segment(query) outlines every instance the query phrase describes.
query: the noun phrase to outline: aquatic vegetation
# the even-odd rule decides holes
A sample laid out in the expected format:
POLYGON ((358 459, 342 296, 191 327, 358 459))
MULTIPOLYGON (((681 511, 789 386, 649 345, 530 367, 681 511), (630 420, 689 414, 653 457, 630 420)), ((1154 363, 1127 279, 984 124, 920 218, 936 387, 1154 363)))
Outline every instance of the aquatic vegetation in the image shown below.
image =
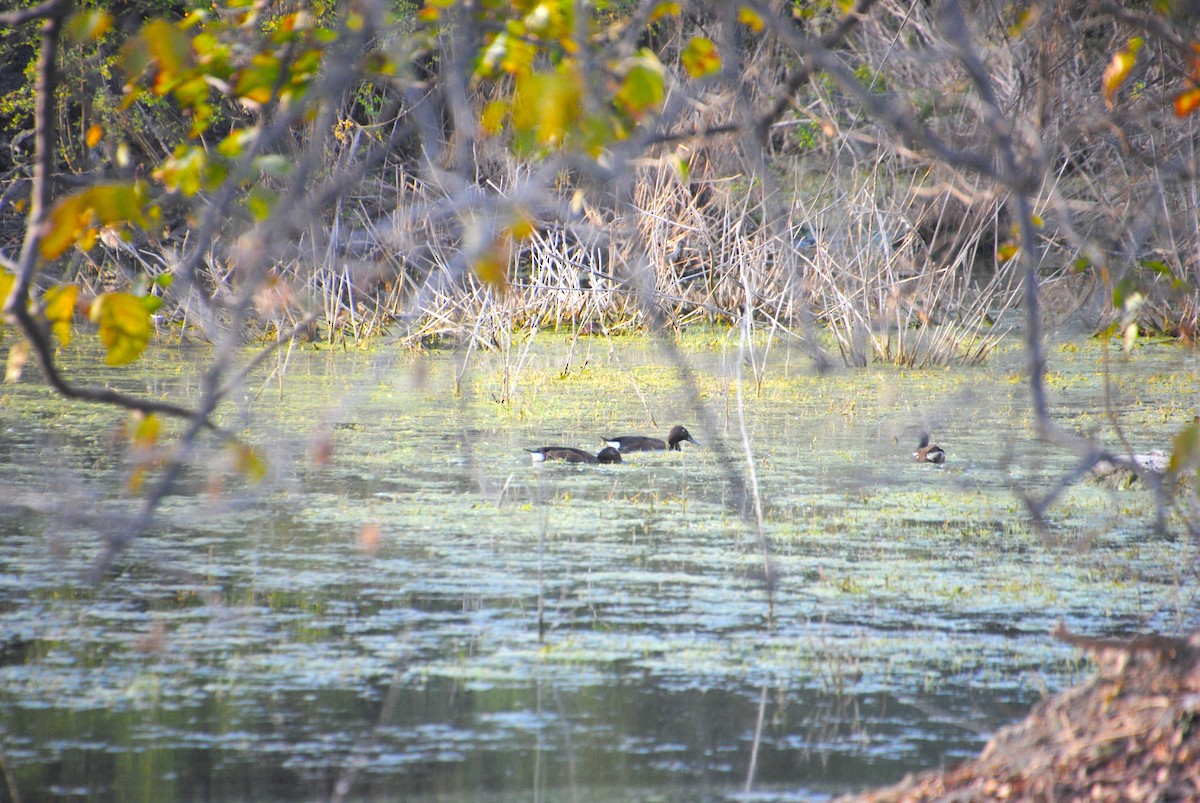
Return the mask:
MULTIPOLYGON (((929 372, 888 368, 815 376, 774 362, 758 396, 744 395, 773 574, 768 595, 756 535, 734 509, 719 450, 731 433, 689 427, 704 446, 677 453, 639 453, 614 466, 531 465, 522 447, 552 438, 600 448, 600 434, 617 429, 663 431, 689 403, 679 376, 636 341, 621 341, 614 352, 582 349, 587 369, 562 376, 563 342, 533 346, 509 405, 494 403, 487 355, 464 374, 457 356, 298 353, 281 376, 265 369, 248 384, 241 413, 254 417, 268 471, 258 484, 220 468, 219 453, 200 455, 155 525, 99 587, 80 583, 100 547, 97 525, 137 504, 121 451, 110 444, 125 417, 105 411, 83 418, 36 385, 9 386, 1 467, 43 465, 44 473, 6 472, 6 501, 0 503, 0 707, 7 757, 23 790, 61 782, 126 791, 166 779, 231 791, 244 783, 280 794, 304 779, 331 782, 368 755, 372 769, 361 789, 394 783, 420 790, 451 783, 475 795, 490 760, 523 768, 505 787, 521 795, 535 782, 523 773, 539 761, 558 773, 572 764, 579 789, 667 789, 701 776, 735 788, 760 700, 767 707, 760 752, 765 786, 789 793, 854 786, 867 765, 887 779, 979 746, 983 736, 948 725, 958 716, 995 727, 1081 672, 1075 653, 1045 635, 1060 620, 1090 633, 1169 625, 1190 617, 1192 544, 1155 537, 1144 493, 1079 485, 1063 496, 1045 533, 1031 529, 1015 491, 1057 475, 1069 463, 1031 442, 1005 365, 929 372), (940 469, 911 463, 915 422, 931 421, 955 452, 940 469), (999 425, 982 428, 943 413, 945 399, 999 425), (96 755, 130 757, 121 767, 81 780, 96 755)), ((1179 384, 1162 380, 1118 409, 1148 443, 1178 431, 1179 384)), ((1074 414, 1097 413, 1101 391, 1091 344, 1053 356, 1074 414)), ((681 343, 712 406, 722 408, 733 391, 730 368, 705 335, 681 343)), ((131 388, 192 381, 176 351, 149 354, 149 373, 123 376, 131 388)), ((1137 354, 1141 369, 1166 378, 1184 355, 1168 350, 1137 354)))

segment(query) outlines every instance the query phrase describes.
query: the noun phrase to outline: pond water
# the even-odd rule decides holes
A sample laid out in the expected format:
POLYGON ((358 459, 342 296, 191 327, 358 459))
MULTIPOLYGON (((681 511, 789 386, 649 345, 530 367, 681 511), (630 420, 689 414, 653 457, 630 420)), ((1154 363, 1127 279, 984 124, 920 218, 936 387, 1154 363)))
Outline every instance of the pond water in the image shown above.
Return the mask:
MULTIPOLYGON (((1090 636, 1197 627, 1193 544, 1155 534, 1149 493, 1078 485, 1063 497, 1044 532, 1033 531, 1018 495, 1049 488, 1072 459, 1033 441, 1018 346, 1007 345, 983 368, 913 372, 884 367, 815 375, 801 356, 773 348, 760 386, 727 333, 690 334, 679 347, 687 373, 649 344, 543 334, 527 351, 475 355, 456 395, 462 354, 301 350, 264 365, 224 415, 264 456, 267 478, 248 482, 227 450, 205 443, 155 522, 96 587, 84 581, 105 534, 122 529, 142 498, 131 473, 123 413, 62 402, 32 379, 0 389, 0 746, 6 783, 25 799, 821 800, 964 758, 1043 696, 1084 677, 1088 666, 1047 632, 1058 621, 1090 636), (532 465, 523 447, 563 444, 598 449, 601 434, 664 433, 684 422, 704 447, 631 456, 621 466, 532 465), (746 473, 743 420, 762 507, 762 532, 739 508, 730 470, 746 473), (929 428, 949 455, 944 467, 911 463, 918 428, 929 428), (763 578, 764 542, 775 573, 770 594, 763 578)), ((1136 450, 1166 446, 1200 406, 1197 352, 1162 343, 1111 356, 1089 341, 1052 347, 1050 383, 1056 413, 1069 430, 1101 431, 1105 418, 1103 366, 1112 365, 1111 405, 1136 450)), ((176 400, 196 394, 207 349, 160 347, 133 369, 97 369, 94 354, 66 352, 72 374, 176 400)))

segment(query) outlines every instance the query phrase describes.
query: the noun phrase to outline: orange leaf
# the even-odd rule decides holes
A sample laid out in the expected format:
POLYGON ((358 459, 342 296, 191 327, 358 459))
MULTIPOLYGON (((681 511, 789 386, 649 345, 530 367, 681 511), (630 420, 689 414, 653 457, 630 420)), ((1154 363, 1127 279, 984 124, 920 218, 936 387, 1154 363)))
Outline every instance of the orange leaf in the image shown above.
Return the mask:
POLYGON ((87 147, 91 148, 96 146, 100 141, 103 135, 103 128, 98 124, 93 124, 88 129, 85 136, 85 140, 87 147))
POLYGON ((1195 87, 1179 94, 1174 101, 1174 111, 1177 117, 1183 118, 1194 112, 1198 108, 1200 108, 1200 87, 1195 87))

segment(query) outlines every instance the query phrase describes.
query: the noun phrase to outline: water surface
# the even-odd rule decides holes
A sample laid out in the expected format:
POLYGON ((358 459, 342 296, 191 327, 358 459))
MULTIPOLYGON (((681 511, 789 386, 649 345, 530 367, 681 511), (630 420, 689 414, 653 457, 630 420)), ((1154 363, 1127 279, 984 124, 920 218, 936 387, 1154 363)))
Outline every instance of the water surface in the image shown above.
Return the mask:
MULTIPOLYGON (((982 368, 909 372, 884 367, 815 376, 801 357, 773 349, 760 389, 742 361, 744 417, 776 583, 767 594, 758 526, 740 510, 722 454, 746 470, 736 378, 741 357, 723 332, 684 341, 689 377, 647 345, 545 334, 528 353, 477 355, 455 395, 463 355, 305 350, 263 368, 223 413, 265 456, 268 477, 248 483, 228 451, 206 442, 155 523, 98 587, 83 581, 106 532, 119 531, 138 506, 120 412, 68 404, 29 380, 0 392, 0 748, 24 799, 322 799, 552 800, 707 799, 817 800, 964 758, 1041 697, 1082 677, 1087 667, 1046 633, 1057 621, 1092 635, 1196 626, 1191 544, 1154 533, 1148 493, 1083 486, 1068 491, 1043 533, 1032 530, 1018 494, 1048 488, 1072 460, 1032 441, 1019 351, 1011 347, 982 368), (522 448, 556 443, 599 449, 601 434, 664 433, 683 422, 707 448, 634 456, 621 466, 532 465, 522 448), (910 462, 918 428, 930 428, 950 456, 943 468, 910 462), (694 392, 710 418, 691 408, 694 392)), ((1197 409, 1197 354, 1165 344, 1109 356, 1092 343, 1054 347, 1050 375, 1056 413, 1068 429, 1097 432, 1104 424, 1103 365, 1113 364, 1111 407, 1137 448, 1164 447, 1197 409)), ((91 375, 132 391, 195 395, 207 349, 162 347, 133 369, 91 375)), ((76 375, 96 370, 89 354, 66 354, 76 375)))

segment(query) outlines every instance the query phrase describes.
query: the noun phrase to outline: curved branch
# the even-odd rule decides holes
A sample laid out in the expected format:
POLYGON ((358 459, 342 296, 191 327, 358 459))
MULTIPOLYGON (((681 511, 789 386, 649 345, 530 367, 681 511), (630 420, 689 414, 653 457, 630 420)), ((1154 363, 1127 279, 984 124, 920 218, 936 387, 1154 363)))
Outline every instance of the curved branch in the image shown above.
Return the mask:
POLYGON ((68 382, 56 365, 49 333, 30 310, 31 291, 38 263, 38 251, 45 228, 50 196, 49 178, 53 167, 55 128, 55 99, 58 77, 55 66, 61 43, 63 25, 73 6, 72 0, 50 0, 37 8, 0 15, 0 24, 12 24, 10 20, 27 21, 43 18, 42 37, 35 84, 35 159, 33 169, 30 210, 20 257, 16 265, 14 285, 3 306, 5 318, 15 323, 30 344, 47 383, 66 398, 189 419, 197 419, 203 427, 228 440, 234 439, 233 434, 217 426, 208 416, 186 407, 153 399, 136 397, 104 387, 80 386, 68 382))

